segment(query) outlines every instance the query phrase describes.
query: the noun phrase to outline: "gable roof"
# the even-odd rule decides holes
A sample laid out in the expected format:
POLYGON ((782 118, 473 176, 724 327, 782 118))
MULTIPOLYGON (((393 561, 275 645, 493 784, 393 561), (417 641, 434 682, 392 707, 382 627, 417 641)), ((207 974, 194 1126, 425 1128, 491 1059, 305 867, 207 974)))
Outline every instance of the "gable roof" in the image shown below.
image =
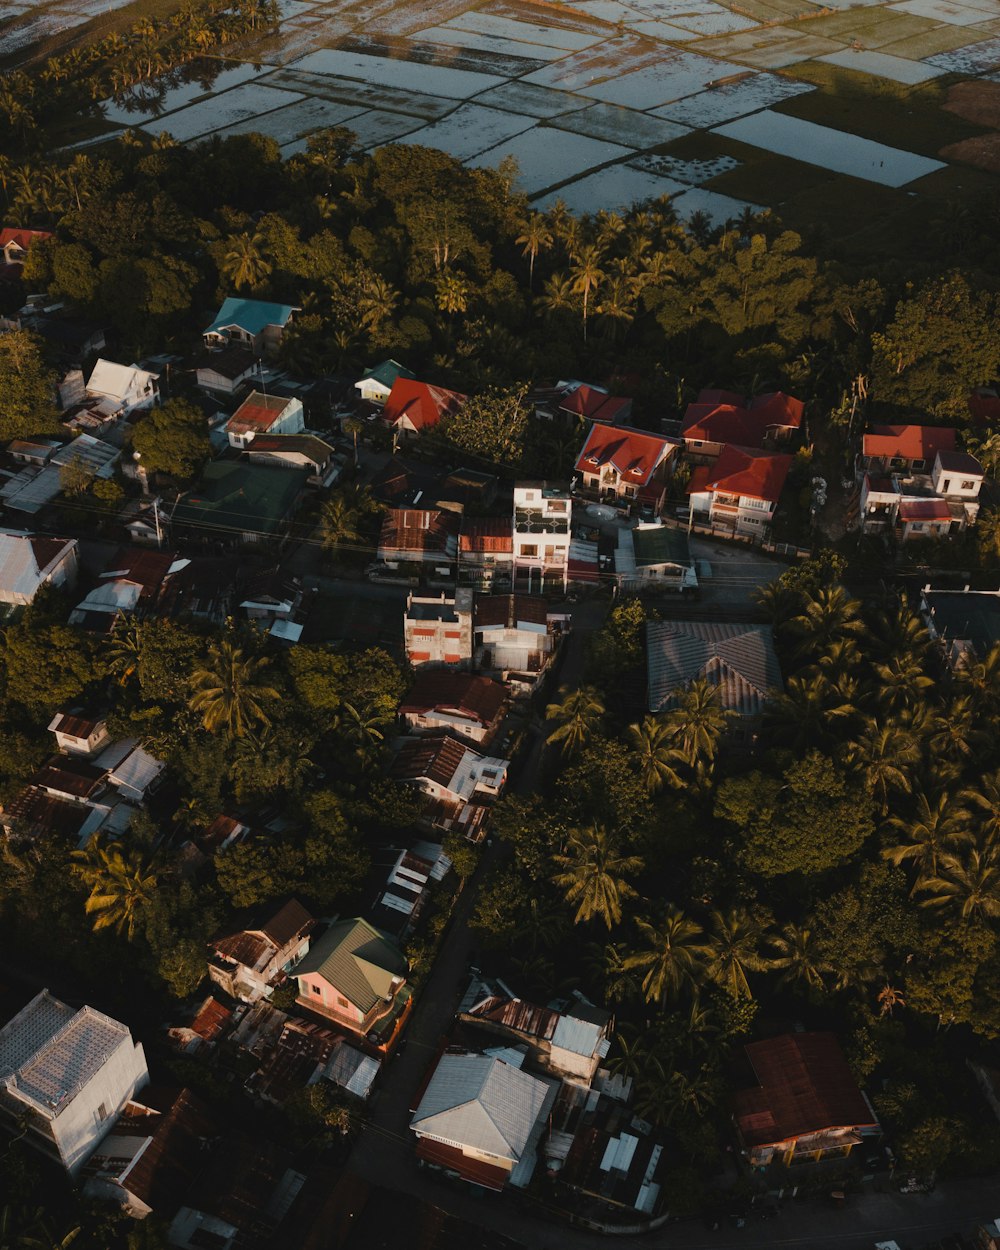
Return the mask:
POLYGON ((314 464, 325 465, 334 454, 334 448, 317 435, 300 433, 294 434, 277 433, 258 435, 245 452, 251 456, 263 453, 301 455, 314 464))
POLYGON ((707 488, 760 499, 776 504, 779 500, 793 460, 791 455, 774 453, 727 444, 708 474, 707 488))
POLYGON ((979 461, 972 456, 964 452, 945 450, 938 450, 936 454, 936 460, 942 470, 948 472, 954 472, 971 476, 984 476, 984 470, 979 461))
POLYGON ((513 529, 510 517, 467 518, 463 516, 461 532, 459 538, 459 551, 471 553, 494 553, 501 554, 513 552, 513 529))
POLYGON ((234 326, 254 336, 261 333, 270 325, 284 327, 294 312, 298 311, 297 307, 282 304, 227 296, 211 325, 202 334, 220 333, 226 329, 234 326))
POLYGON ((127 395, 145 391, 154 382, 158 379, 159 375, 142 369, 135 365, 123 365, 100 358, 96 363, 85 388, 88 394, 102 395, 120 401, 124 400, 127 395))
POLYGON ((502 594, 498 595, 477 595, 475 601, 474 621, 477 628, 490 627, 517 628, 523 623, 548 628, 548 603, 542 596, 526 594, 502 594))
POLYGON ((197 486, 180 499, 173 512, 174 524, 221 530, 234 539, 243 532, 273 533, 278 530, 289 513, 303 486, 306 470, 248 464, 241 461, 212 461, 205 466, 197 486))
POLYGON ((663 525, 640 525, 630 531, 632 539, 636 568, 643 568, 667 563, 688 566, 692 564, 688 535, 683 528, 663 525))
POLYGON ((524 1151, 547 1096, 548 1088, 545 1083, 496 1058, 470 1054, 444 1054, 440 1059, 411 1122, 411 1127, 419 1133, 447 1139, 452 1143, 517 1162, 524 1151))
POLYGON ((904 522, 943 520, 950 520, 951 512, 948 503, 943 499, 932 498, 924 499, 904 499, 899 504, 898 513, 899 519, 904 522))
POLYGON ((368 379, 372 379, 391 391, 398 378, 415 379, 415 374, 397 361, 388 359, 364 371, 361 376, 360 382, 354 385, 358 386, 362 382, 368 379))
POLYGON ((562 397, 558 405, 560 410, 592 420, 598 420, 613 424, 617 417, 627 415, 631 409, 632 401, 628 398, 609 395, 607 391, 593 387, 587 384, 582 384, 562 397))
POLYGON ((466 744, 451 734, 445 732, 429 734, 406 740, 390 767, 390 776, 397 780, 415 780, 426 779, 437 783, 446 789, 450 789, 467 754, 477 757, 466 744))
POLYGON ((753 716, 761 711, 770 691, 782 685, 781 673, 774 647, 772 629, 768 626, 701 622, 657 621, 646 624, 649 708, 655 712, 671 705, 673 692, 699 677, 704 677, 719 690, 721 706, 744 716, 753 716))
POLYGON ((611 465, 629 484, 647 485, 656 468, 669 453, 669 449, 679 445, 677 440, 626 427, 611 426, 597 422, 593 425, 576 464, 576 472, 597 473, 604 465, 611 465))
POLYGON ((391 551, 422 553, 438 553, 453 560, 457 551, 458 532, 461 522, 460 515, 446 510, 407 508, 388 508, 380 531, 379 548, 391 551))
POLYGON ((500 683, 482 675, 443 670, 424 669, 419 672, 399 708, 400 714, 420 714, 434 711, 453 712, 486 726, 492 724, 504 705, 506 688, 500 683))
POLYGON ((262 969, 276 953, 295 939, 307 933, 314 923, 313 918, 297 900, 292 899, 265 921, 255 926, 251 925, 215 940, 212 944, 213 949, 236 963, 257 970, 262 969))
POLYGON ((417 431, 435 427, 444 416, 454 414, 465 402, 468 396, 441 387, 418 381, 401 373, 395 379, 383 410, 383 420, 392 425, 399 424, 405 416, 417 431))
POLYGON ((405 978, 408 968, 407 960, 382 932, 361 918, 342 920, 331 926, 312 946, 308 953, 293 971, 296 976, 311 973, 319 974, 363 1013, 367 1013, 379 1002, 391 998, 394 978, 405 978))
POLYGON ((226 431, 232 433, 243 433, 251 431, 267 431, 277 422, 288 407, 294 402, 291 398, 271 395, 256 391, 252 391, 226 423, 226 431))
POLYGON ((874 425, 864 434, 862 447, 864 455, 891 459, 896 458, 932 461, 938 452, 955 450, 956 432, 954 428, 908 424, 904 425, 874 425))
POLYGON ((51 232, 31 229, 11 228, 3 228, 0 232, 0 249, 4 248, 11 243, 15 243, 21 250, 27 250, 33 242, 44 240, 54 237, 51 232))
POLYGON ((736 1118, 747 1145, 761 1145, 785 1141, 804 1135, 834 1128, 877 1127, 876 1117, 859 1090, 834 1034, 826 1032, 785 1035, 749 1044, 745 1049, 759 1083, 759 1088, 740 1092, 735 1099, 736 1118))
POLYGON ((4 598, 33 597, 46 577, 57 563, 77 547, 76 539, 63 539, 26 534, 0 529, 0 591, 4 598))

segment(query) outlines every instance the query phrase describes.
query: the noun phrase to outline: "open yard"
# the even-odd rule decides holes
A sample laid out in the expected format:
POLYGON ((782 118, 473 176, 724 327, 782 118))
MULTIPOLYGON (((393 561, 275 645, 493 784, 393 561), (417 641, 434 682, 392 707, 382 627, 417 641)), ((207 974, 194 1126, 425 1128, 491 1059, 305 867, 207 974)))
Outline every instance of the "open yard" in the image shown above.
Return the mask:
MULTIPOLYGON (((980 152, 997 148, 995 128, 942 107, 955 81, 1000 73, 1000 0, 829 0, 822 4, 804 0, 582 0, 568 5, 518 0, 283 0, 281 29, 234 50, 234 59, 184 81, 172 80, 133 99, 105 101, 100 120, 110 127, 138 126, 150 133, 167 131, 182 142, 258 129, 274 138, 286 154, 304 149, 309 134, 327 125, 347 124, 364 148, 401 141, 437 146, 469 164, 495 166, 510 156, 518 162, 521 187, 541 205, 561 197, 577 212, 625 206, 635 198, 672 194, 682 216, 701 210, 720 221, 749 205, 781 207, 803 204, 821 187, 820 204, 840 200, 839 187, 856 187, 888 188, 894 213, 911 189, 922 195, 946 162, 990 164, 980 152)), ((120 24, 169 7, 167 0, 42 0, 30 5, 18 1, 0 9, 0 56, 8 63, 112 21, 120 24)))

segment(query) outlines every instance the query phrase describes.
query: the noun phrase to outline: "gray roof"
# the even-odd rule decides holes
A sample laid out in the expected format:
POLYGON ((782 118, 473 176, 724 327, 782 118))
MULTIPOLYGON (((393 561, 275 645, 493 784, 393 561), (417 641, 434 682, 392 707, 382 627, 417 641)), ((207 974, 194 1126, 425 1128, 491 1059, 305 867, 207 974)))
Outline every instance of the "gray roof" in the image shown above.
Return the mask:
POLYGON ((406 976, 408 969, 407 961, 386 935, 361 918, 345 920, 331 926, 295 968, 295 976, 317 972, 363 1013, 367 1013, 379 1002, 391 997, 393 978, 406 976))
POLYGON ((44 990, 0 1031, 0 1077, 12 1090, 47 1114, 55 1113, 75 1096, 101 1069, 109 1058, 130 1035, 127 1027, 88 1006, 75 1011, 44 990))
POLYGON ((443 1054, 416 1111, 410 1126, 419 1133, 517 1162, 524 1150, 546 1098, 548 1088, 545 1083, 496 1058, 471 1054, 443 1054))
POLYGON ((632 532, 636 568, 665 564, 675 564, 686 567, 692 564, 688 537, 685 530, 669 526, 638 526, 632 532))
POLYGON ((744 716, 754 716, 760 713, 770 690, 782 686, 781 673, 774 647, 771 626, 698 622, 661 621, 646 623, 649 708, 654 713, 672 705, 672 693, 701 676, 719 688, 722 707, 744 716))

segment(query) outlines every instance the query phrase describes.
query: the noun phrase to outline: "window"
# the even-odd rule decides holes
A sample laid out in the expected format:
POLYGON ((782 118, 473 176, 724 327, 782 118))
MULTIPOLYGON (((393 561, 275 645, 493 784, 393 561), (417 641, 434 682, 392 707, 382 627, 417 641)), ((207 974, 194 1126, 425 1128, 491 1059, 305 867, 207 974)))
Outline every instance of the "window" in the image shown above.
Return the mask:
POLYGON ((951 484, 951 479, 945 479, 942 484, 942 491, 946 494, 950 492, 951 484))
POLYGON ((551 501, 548 506, 550 512, 557 513, 565 513, 567 510, 567 503, 564 501, 551 501))
POLYGON ((108 1118, 108 1110, 106 1102, 102 1102, 98 1107, 96 1112, 97 1120, 102 1123, 108 1118))
POLYGON ((922 531, 924 527, 923 523, 917 522, 913 522, 910 527, 912 532, 922 531))
POLYGON ((970 491, 975 489, 977 484, 975 480, 962 480, 959 488, 963 491, 970 491))
POLYGON ((322 992, 321 987, 314 984, 310 986, 311 992, 315 995, 320 996, 322 992))
POLYGON ((751 497, 741 497, 740 504, 742 508, 760 511, 769 511, 771 507, 770 502, 765 500, 751 497))
POLYGON ((916 459, 912 461, 911 467, 914 472, 922 472, 926 470, 927 465, 925 460, 921 459, 916 459))
POLYGON ((538 551, 538 544, 524 544, 520 550, 520 554, 525 557, 537 557, 538 551))
POLYGON ((691 440, 693 448, 700 448, 704 445, 702 440, 691 440))
POLYGON ((339 1007, 344 1009, 349 1008, 350 1005, 347 999, 342 996, 343 995, 337 994, 337 1003, 339 1007))

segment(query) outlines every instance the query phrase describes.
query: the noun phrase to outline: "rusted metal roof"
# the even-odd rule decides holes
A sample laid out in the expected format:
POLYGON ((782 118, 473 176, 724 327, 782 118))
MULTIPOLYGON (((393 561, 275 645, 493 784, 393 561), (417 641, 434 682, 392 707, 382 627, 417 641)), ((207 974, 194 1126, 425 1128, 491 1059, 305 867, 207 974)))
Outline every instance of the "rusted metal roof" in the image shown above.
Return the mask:
POLYGON ((461 1150, 438 1141, 423 1138, 418 1141, 416 1154, 418 1158, 427 1163, 455 1172, 467 1181, 497 1192, 501 1191, 509 1180, 510 1172, 502 1168, 465 1155, 461 1150))
POLYGON ((558 1012, 520 1000, 495 996, 471 1008, 469 1015, 542 1039, 551 1040, 553 1036, 560 1017, 558 1012))
POLYGON ((32 784, 48 790, 53 790, 79 798, 88 798, 102 788, 107 772, 87 762, 61 755, 54 757, 31 778, 32 784))
POLYGON ((451 734, 430 734, 407 742, 396 756, 389 774, 396 780, 416 780, 424 777, 445 787, 449 788, 469 748, 451 734))
POLYGON ((210 995, 191 1022, 190 1030, 206 1041, 212 1042, 217 1040, 226 1030, 233 1018, 233 1011, 210 995))
POLYGON ((59 712, 48 726, 50 731, 85 741, 94 733, 102 722, 99 718, 90 718, 77 714, 59 712))
POLYGON ((475 626, 480 627, 499 626, 511 629, 516 628, 522 622, 546 626, 548 619, 548 603, 542 596, 521 594, 508 595, 481 595, 476 597, 475 608, 475 626))
POLYGON ((379 551, 391 556, 392 552, 436 553, 453 560, 457 548, 457 539, 460 523, 459 515, 445 510, 408 508, 391 508, 384 519, 379 540, 379 551))
POLYGON ((504 706, 506 694, 502 684, 484 676, 441 670, 420 671, 398 709, 401 714, 425 714, 429 712, 452 712, 476 721, 483 726, 489 726, 495 721, 504 706))
POLYGON ((459 543, 460 551, 470 553, 513 554, 513 535, 511 518, 508 516, 473 519, 463 519, 459 543))

